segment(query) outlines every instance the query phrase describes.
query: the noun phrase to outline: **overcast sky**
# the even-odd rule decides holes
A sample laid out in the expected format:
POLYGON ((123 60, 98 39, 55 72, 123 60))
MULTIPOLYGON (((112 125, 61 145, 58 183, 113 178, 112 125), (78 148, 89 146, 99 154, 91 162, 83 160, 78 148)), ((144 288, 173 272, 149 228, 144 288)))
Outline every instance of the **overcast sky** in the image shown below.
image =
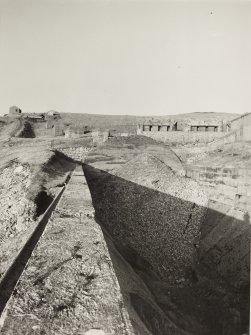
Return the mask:
POLYGON ((113 0, 0 0, 0 114, 7 113, 10 105, 17 105, 25 112, 45 112, 52 109, 62 112, 117 114, 157 115, 193 112, 225 112, 240 113, 251 112, 251 2, 238 0, 234 2, 174 1, 113 0))

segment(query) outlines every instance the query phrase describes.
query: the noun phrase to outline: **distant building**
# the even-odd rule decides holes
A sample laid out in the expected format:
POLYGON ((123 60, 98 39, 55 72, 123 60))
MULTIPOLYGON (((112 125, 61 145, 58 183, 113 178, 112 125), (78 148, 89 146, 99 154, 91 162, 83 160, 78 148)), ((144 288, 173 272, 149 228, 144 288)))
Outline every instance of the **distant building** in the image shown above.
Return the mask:
POLYGON ((218 132, 223 131, 223 125, 222 121, 212 121, 198 122, 196 119, 195 121, 191 121, 190 126, 190 131, 197 132, 218 132))
POLYGON ((30 121, 35 122, 45 122, 45 116, 42 114, 29 114, 25 117, 30 121))
POLYGON ((21 116, 21 114, 22 112, 20 108, 16 106, 11 106, 9 109, 9 113, 8 115, 12 117, 21 116))
POLYGON ((52 118, 57 119, 61 117, 59 112, 52 110, 50 110, 47 114, 47 118, 52 118))
POLYGON ((251 141, 251 113, 245 113, 247 114, 243 114, 236 118, 232 120, 231 121, 231 131, 236 130, 240 131, 239 132, 239 138, 242 140, 247 141, 251 141))
POLYGON ((150 120, 143 123, 142 130, 145 131, 149 131, 158 132, 158 131, 162 132, 175 131, 177 130, 177 122, 174 120, 167 120, 162 122, 157 120, 150 120))
POLYGON ((225 123, 221 120, 211 120, 189 119, 171 119, 163 121, 153 119, 142 123, 144 124, 139 126, 139 130, 146 132, 168 132, 172 131, 195 132, 220 132, 229 131, 229 124, 225 123))
POLYGON ((57 123, 53 125, 52 128, 52 135, 55 136, 61 136, 65 135, 64 128, 63 124, 59 123, 57 123))

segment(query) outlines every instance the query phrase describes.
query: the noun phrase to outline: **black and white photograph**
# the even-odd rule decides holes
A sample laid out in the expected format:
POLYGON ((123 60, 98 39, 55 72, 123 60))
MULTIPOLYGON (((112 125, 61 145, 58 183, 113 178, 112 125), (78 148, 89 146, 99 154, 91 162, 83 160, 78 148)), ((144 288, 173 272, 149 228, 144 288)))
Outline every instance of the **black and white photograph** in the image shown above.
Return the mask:
POLYGON ((251 0, 0 0, 0 335, 250 335, 250 244, 251 202, 251 0))

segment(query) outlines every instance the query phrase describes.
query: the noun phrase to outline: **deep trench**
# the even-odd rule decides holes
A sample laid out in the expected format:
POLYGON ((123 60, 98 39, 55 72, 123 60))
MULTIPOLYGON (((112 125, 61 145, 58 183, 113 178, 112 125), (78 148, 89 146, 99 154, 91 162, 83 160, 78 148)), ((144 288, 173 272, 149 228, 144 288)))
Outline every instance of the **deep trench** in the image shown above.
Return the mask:
MULTIPOLYGON (((179 335, 183 334, 204 335, 240 335, 248 333, 249 321, 249 286, 247 282, 242 283, 236 288, 224 278, 208 278, 201 276, 204 267, 208 270, 208 259, 204 260, 205 254, 201 258, 203 263, 194 269, 187 269, 186 285, 175 284, 168 282, 165 271, 158 271, 160 259, 157 257, 150 262, 146 254, 148 252, 147 248, 143 251, 139 241, 144 239, 151 232, 149 227, 140 225, 142 212, 154 224, 159 225, 160 213, 165 211, 165 195, 110 174, 84 163, 83 170, 90 190, 95 211, 95 220, 102 228, 124 299, 128 301, 151 333, 155 335, 163 335, 170 334, 179 335), (143 296, 139 293, 131 292, 125 286, 125 279, 121 277, 120 264, 115 260, 114 251, 110 239, 121 256, 126 260, 148 288, 155 299, 156 304, 152 304, 143 296), (153 215, 149 218, 149 210, 137 199, 142 199, 140 195, 153 200, 151 211, 153 215), (136 226, 139 232, 134 230, 132 226, 136 226)), ((233 218, 208 208, 204 226, 213 225, 220 220, 227 228, 233 224, 233 218)), ((157 241, 150 237, 148 243, 148 249, 158 249, 157 241)), ((243 235, 240 242, 245 249, 247 237, 243 235)), ((238 271, 238 265, 234 264, 236 271, 238 271)), ((245 222, 237 222, 245 226, 245 222)), ((168 254, 163 256, 168 258, 168 254)))
MULTIPOLYGON (((154 335, 164 335, 168 334, 179 335, 185 334, 202 335, 236 335, 247 334, 248 325, 249 285, 243 285, 237 290, 229 286, 217 288, 208 281, 199 281, 193 268, 187 275, 188 285, 183 287, 179 285, 171 286, 165 278, 165 274, 157 271, 158 257, 152 263, 131 242, 136 238, 130 224, 137 225, 140 221, 138 209, 138 196, 143 195, 153 200, 154 205, 151 209, 155 216, 154 224, 158 222, 159 218, 158 214, 165 211, 165 202, 159 207, 158 199, 166 200, 166 196, 155 190, 151 190, 103 171, 84 164, 83 169, 90 190, 95 211, 95 219, 102 228, 121 289, 122 294, 138 315, 149 331, 154 335), (131 267, 144 285, 148 288, 155 300, 153 303, 139 292, 131 291, 124 287, 125 279, 121 276, 119 260, 115 257, 114 248, 131 267), (238 321, 231 310, 235 306, 240 314, 238 321)), ((6 305, 35 247, 45 228, 51 214, 63 193, 63 188, 52 204, 52 198, 43 191, 37 196, 36 202, 38 209, 36 215, 41 215, 50 206, 48 210, 27 242, 3 278, 0 284, 0 315, 6 305)), ((213 226, 217 220, 222 220, 223 214, 209 209, 205 220, 213 226)), ((225 225, 232 224, 233 218, 225 216, 225 225)), ((145 215, 151 215, 142 203, 142 210, 145 215)), ((145 334, 138 330, 138 326, 133 324, 136 334, 145 334)), ((155 240, 150 239, 149 249, 154 246, 155 240)), ((139 226, 147 235, 146 227, 139 226)), ((194 208, 193 202, 190 207, 194 208)), ((125 280, 131 281, 130 277, 125 280)), ((245 223, 249 225, 249 221, 245 223)), ((238 224, 246 224, 242 222, 238 224)))

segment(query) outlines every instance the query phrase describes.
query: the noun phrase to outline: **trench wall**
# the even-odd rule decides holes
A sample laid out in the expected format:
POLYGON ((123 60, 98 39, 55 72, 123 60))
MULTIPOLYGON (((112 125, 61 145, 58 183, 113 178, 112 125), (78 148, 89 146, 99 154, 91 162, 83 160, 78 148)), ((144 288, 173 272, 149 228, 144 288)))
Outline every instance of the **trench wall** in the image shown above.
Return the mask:
POLYGON ((205 220, 201 230, 201 236, 199 252, 198 272, 203 276, 205 276, 217 282, 222 281, 224 285, 228 285, 232 287, 244 288, 247 292, 250 278, 250 224, 251 202, 251 171, 247 168, 213 167, 195 165, 186 168, 186 174, 197 181, 204 189, 210 199, 209 206, 205 220))
POLYGON ((206 204, 206 198, 196 183, 187 178, 177 176, 167 167, 163 163, 152 173, 151 168, 151 163, 154 167, 158 160, 147 156, 139 159, 128 166, 122 168, 120 172, 113 175, 85 164, 84 171, 91 192, 97 219, 111 234, 122 249, 122 253, 128 254, 130 261, 134 258, 134 262, 140 267, 154 272, 158 276, 172 283, 181 278, 191 275, 193 267, 193 258, 195 251, 194 243, 198 236, 201 222, 206 209, 202 204, 206 204), (169 189, 164 189, 166 184, 169 189))
MULTIPOLYGON (((173 188, 164 190, 161 186, 172 185, 172 179, 168 179, 166 174, 160 175, 164 170, 154 170, 155 163, 148 162, 144 165, 142 160, 128 162, 120 171, 113 175, 89 165, 83 165, 85 174, 91 193, 97 221, 109 231, 118 250, 147 284, 167 314, 171 313, 178 324, 182 324, 183 329, 189 330, 193 334, 213 334, 217 335, 230 334, 227 329, 231 328, 232 334, 243 334, 238 329, 247 324, 248 314, 249 252, 249 226, 248 219, 242 211, 230 211, 218 202, 218 206, 204 207, 194 206, 192 193, 197 191, 195 186, 179 183, 182 189, 191 189, 190 201, 181 200, 181 189, 175 189, 176 197, 171 195, 173 188), (202 238, 197 238, 199 228, 198 221, 205 210, 205 215, 200 231, 202 238), (211 331, 198 328, 198 320, 211 331), (233 315, 238 315, 237 319, 233 319, 233 315), (195 273, 188 272, 195 268, 195 273), (195 256, 197 248, 197 260, 195 256)), ((145 318, 146 313, 141 311, 146 307, 136 298, 138 308, 145 318)), ((170 332, 156 332, 152 334, 166 334, 170 332)))

